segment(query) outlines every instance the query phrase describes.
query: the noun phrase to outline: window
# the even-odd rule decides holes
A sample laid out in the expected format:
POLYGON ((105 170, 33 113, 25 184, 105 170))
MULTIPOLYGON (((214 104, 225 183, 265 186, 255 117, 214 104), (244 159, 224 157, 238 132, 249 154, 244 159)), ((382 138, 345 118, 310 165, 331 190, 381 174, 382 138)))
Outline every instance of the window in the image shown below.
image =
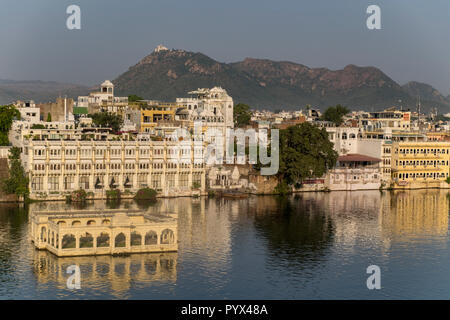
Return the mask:
POLYGON ((69 190, 73 189, 73 187, 74 177, 72 176, 65 176, 64 179, 64 188, 65 190, 69 190))
POLYGON ((49 176, 48 179, 48 189, 54 191, 59 190, 59 177, 55 176, 49 176))
POLYGON ((79 185, 81 189, 89 189, 89 177, 87 176, 81 176, 79 181, 79 185))
POLYGON ((43 190, 43 177, 33 177, 32 182, 32 190, 36 191, 43 190))

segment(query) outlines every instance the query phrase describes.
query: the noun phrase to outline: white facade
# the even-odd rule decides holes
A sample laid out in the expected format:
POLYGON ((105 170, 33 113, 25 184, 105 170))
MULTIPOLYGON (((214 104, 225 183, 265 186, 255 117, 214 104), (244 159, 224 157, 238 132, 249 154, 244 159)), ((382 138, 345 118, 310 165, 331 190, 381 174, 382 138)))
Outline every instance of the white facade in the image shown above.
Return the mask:
POLYGON ((99 92, 93 92, 88 96, 79 96, 77 102, 77 107, 95 107, 104 109, 110 112, 117 112, 119 108, 126 106, 128 103, 128 97, 114 97, 114 85, 110 80, 105 80, 101 85, 99 92))
POLYGON ((31 141, 24 141, 24 150, 23 165, 30 178, 30 198, 35 199, 56 199, 81 188, 89 192, 93 192, 96 197, 104 197, 106 190, 118 189, 124 192, 135 192, 141 188, 148 187, 155 189, 165 196, 188 195, 205 192, 205 167, 203 163, 193 163, 194 152, 199 152, 193 144, 180 146, 177 142, 157 141, 68 141, 61 140, 53 141, 31 141))
POLYGON ((175 103, 186 107, 189 113, 189 120, 196 121, 202 121, 206 127, 229 128, 234 128, 233 111, 234 106, 233 103, 233 99, 227 94, 226 90, 219 87, 215 87, 211 89, 200 89, 188 93, 194 97, 188 98, 177 98, 175 103))

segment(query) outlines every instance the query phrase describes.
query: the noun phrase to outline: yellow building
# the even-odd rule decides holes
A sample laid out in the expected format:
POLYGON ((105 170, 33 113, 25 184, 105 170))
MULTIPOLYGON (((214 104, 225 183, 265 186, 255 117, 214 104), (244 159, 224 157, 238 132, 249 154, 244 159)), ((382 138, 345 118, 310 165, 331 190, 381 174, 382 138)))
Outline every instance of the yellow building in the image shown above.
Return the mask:
POLYGON ((141 108, 140 131, 143 132, 150 132, 156 127, 159 122, 171 122, 175 121, 175 116, 176 112, 179 107, 178 105, 166 103, 166 104, 149 105, 141 108))
POLYGON ((395 187, 412 189, 415 188, 449 188, 450 185, 445 181, 449 176, 450 142, 443 142, 429 141, 427 142, 394 142, 392 149, 392 176, 395 187))

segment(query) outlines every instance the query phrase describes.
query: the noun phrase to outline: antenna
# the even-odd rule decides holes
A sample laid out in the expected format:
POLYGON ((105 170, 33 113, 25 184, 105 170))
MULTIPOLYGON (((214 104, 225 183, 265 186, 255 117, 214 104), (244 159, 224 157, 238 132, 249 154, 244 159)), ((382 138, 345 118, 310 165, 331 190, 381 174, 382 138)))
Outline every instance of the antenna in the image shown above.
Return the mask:
POLYGON ((65 94, 64 101, 64 122, 68 121, 67 120, 67 104, 66 99, 67 101, 67 97, 65 94))
POLYGON ((420 126, 421 118, 421 108, 420 95, 416 98, 418 98, 417 108, 418 116, 418 122, 420 126))

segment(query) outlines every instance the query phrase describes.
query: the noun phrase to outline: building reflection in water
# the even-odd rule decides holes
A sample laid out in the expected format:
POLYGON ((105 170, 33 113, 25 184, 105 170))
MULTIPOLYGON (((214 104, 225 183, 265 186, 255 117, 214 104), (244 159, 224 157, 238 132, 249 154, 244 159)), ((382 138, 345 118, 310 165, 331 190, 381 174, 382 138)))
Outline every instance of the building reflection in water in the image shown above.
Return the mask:
POLYGON ((70 257, 58 257, 46 251, 34 250, 34 258, 33 271, 39 284, 44 285, 49 283, 53 283, 57 289, 66 290, 66 283, 69 276, 66 272, 67 268, 71 265, 78 265, 80 268, 82 290, 97 289, 107 286, 111 294, 117 297, 124 297, 128 292, 132 286, 140 285, 143 286, 149 285, 153 282, 175 283, 177 279, 177 260, 178 256, 176 252, 166 253, 148 253, 132 254, 128 256, 113 257, 108 255, 96 256, 70 257))
POLYGON ((321 259, 327 254, 326 249, 332 247, 339 250, 339 254, 343 256, 353 253, 358 248, 372 249, 387 253, 394 242, 411 241, 416 238, 426 238, 446 243, 446 237, 448 233, 449 197, 447 191, 439 190, 416 190, 409 192, 381 192, 377 190, 371 191, 336 192, 326 193, 304 193, 285 198, 271 197, 259 197, 250 200, 249 211, 255 215, 255 224, 261 235, 268 240, 268 250, 274 257, 280 257, 296 262, 296 267, 301 267, 302 263, 321 259))
POLYGON ((416 238, 423 238, 431 236, 435 238, 445 237, 448 233, 449 213, 449 199, 447 191, 432 189, 427 190, 403 191, 389 193, 382 197, 381 216, 383 237, 398 241, 407 241, 416 238))
MULTIPOLYGON (((175 199, 160 199, 156 202, 138 202, 125 200, 118 203, 106 203, 102 201, 91 201, 75 209, 80 209, 100 212, 106 209, 117 208, 132 210, 138 209, 146 211, 150 214, 170 212, 178 213, 178 251, 184 253, 184 261, 196 265, 196 272, 207 278, 215 280, 211 285, 218 289, 226 285, 229 280, 225 275, 231 270, 231 223, 229 217, 230 212, 239 213, 240 205, 233 201, 223 201, 223 199, 194 198, 177 198, 175 199), (187 261, 195 257, 196 261, 187 261)), ((111 282, 111 286, 120 286, 116 292, 126 291, 128 285, 126 279, 136 282, 143 281, 154 281, 159 279, 155 276, 149 276, 145 277, 146 273, 142 273, 144 269, 140 268, 141 276, 134 275, 133 261, 140 260, 143 265, 148 263, 142 260, 161 256, 157 254, 153 255, 143 254, 132 254, 128 257, 105 257, 101 256, 81 258, 77 257, 59 261, 58 258, 38 251, 41 257, 46 257, 37 266, 52 264, 57 266, 63 263, 69 265, 77 261, 84 262, 86 271, 89 275, 89 270, 98 268, 89 265, 109 265, 108 270, 114 270, 121 263, 125 264, 123 268, 128 276, 113 276, 103 277, 103 280, 111 282)), ((37 211, 55 211, 74 210, 74 205, 59 202, 40 202, 30 204, 30 212, 37 211)), ((65 288, 68 275, 64 271, 60 270, 57 280, 59 285, 65 288)), ((176 282, 176 268, 174 268, 165 279, 176 282)), ((178 254, 168 255, 174 263, 170 263, 169 266, 177 265, 178 254)), ((92 279, 94 286, 97 279, 92 279)), ((163 267, 157 270, 165 271, 163 267)), ((167 257, 166 253, 160 257, 167 257)), ((163 275, 168 272, 159 273, 163 275)), ((163 258, 162 262, 167 263, 163 258)))
MULTIPOLYGON (((170 212, 178 213, 179 254, 138 254, 127 257, 110 257, 58 258, 48 253, 36 251, 35 264, 35 273, 40 282, 55 280, 61 288, 66 286, 67 276, 64 272, 66 267, 76 261, 92 280, 92 286, 100 285, 98 281, 110 286, 117 296, 126 293, 130 286, 149 285, 154 281, 176 282, 177 278, 196 279, 197 283, 205 284, 205 291, 210 287, 217 292, 229 285, 231 275, 240 270, 233 269, 233 259, 246 244, 252 243, 261 244, 264 251, 249 252, 249 255, 263 255, 273 281, 277 281, 277 275, 287 273, 296 276, 300 273, 315 273, 326 269, 328 259, 336 258, 344 261, 356 256, 361 259, 377 254, 388 257, 394 244, 412 241, 418 238, 447 242, 449 205, 448 192, 443 190, 416 190, 408 192, 382 192, 375 190, 367 191, 316 193, 304 193, 286 197, 262 196, 231 200, 216 198, 190 198, 160 199, 156 203, 138 204, 132 201, 122 201, 118 206, 122 208, 145 209, 151 213, 170 212), (183 274, 177 273, 177 265, 182 266, 183 274)), ((46 203, 33 203, 30 209, 53 210, 74 209, 71 205, 50 202, 46 203)), ((102 210, 109 207, 100 201, 88 203, 86 209, 102 210)), ((299 277, 304 282, 314 277, 299 277)))

